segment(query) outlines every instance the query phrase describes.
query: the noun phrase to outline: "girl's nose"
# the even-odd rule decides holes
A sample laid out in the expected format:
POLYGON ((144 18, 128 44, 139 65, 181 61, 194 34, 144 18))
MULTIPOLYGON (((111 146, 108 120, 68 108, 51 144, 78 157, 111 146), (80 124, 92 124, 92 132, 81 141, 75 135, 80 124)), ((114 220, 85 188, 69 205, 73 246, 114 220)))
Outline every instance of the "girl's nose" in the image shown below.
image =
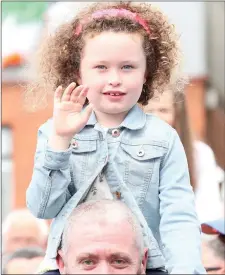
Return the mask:
POLYGON ((118 72, 114 72, 110 74, 108 84, 111 86, 116 87, 120 85, 121 85, 121 80, 120 76, 118 72))

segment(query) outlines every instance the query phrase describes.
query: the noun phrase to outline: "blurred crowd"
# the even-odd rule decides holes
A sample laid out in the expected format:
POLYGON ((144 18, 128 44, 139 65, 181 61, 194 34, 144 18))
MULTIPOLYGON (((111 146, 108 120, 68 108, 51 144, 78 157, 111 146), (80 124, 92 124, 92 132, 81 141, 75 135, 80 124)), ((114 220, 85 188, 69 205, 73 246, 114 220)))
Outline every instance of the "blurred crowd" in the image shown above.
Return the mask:
MULTIPOLYGON (((18 209, 11 212, 6 218, 3 223, 2 232, 3 236, 2 241, 2 274, 35 274, 39 266, 45 255, 45 250, 47 242, 49 226, 47 221, 34 218, 27 209, 18 209)), ((225 231, 224 218, 207 222, 202 224, 203 237, 202 238, 202 260, 208 274, 225 274, 225 261, 224 257, 225 253, 225 231)))
POLYGON ((3 221, 2 230, 2 274, 34 274, 36 270, 43 258, 45 254, 45 250, 47 242, 49 227, 48 222, 44 220, 37 219, 32 215, 28 209, 16 209, 8 214, 7 218, 3 221))

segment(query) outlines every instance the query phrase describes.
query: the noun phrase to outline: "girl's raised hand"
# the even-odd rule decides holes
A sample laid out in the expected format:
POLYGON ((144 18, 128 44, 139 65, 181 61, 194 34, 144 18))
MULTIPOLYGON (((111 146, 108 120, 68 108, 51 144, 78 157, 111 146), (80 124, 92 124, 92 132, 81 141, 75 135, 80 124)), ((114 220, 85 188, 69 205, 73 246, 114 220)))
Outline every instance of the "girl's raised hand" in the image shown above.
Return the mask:
POLYGON ((92 106, 88 105, 83 111, 83 106, 85 102, 88 91, 88 87, 82 85, 77 87, 75 83, 71 83, 64 91, 60 85, 55 91, 54 98, 53 125, 53 135, 50 139, 51 146, 57 149, 66 149, 73 136, 77 133, 81 131, 86 124, 91 114, 92 110, 92 106))

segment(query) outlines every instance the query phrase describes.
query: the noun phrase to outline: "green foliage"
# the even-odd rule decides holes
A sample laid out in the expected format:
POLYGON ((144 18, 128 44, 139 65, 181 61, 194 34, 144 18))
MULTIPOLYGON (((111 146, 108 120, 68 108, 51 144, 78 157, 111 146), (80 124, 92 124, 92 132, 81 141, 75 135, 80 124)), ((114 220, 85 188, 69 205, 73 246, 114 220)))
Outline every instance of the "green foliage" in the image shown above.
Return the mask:
POLYGON ((24 23, 34 21, 38 21, 43 20, 43 16, 50 2, 46 2, 26 1, 22 2, 16 1, 14 2, 9 1, 5 2, 2 2, 2 15, 3 21, 6 17, 11 16, 15 17, 17 22, 20 23, 24 23))

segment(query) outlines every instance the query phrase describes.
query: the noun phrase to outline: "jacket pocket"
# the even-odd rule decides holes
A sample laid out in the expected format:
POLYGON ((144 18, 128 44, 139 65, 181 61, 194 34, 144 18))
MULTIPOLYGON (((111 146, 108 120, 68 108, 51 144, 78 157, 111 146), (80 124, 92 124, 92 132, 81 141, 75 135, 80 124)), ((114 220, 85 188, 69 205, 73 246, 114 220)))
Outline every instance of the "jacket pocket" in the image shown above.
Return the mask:
POLYGON ((96 156, 97 146, 97 140, 86 140, 74 139, 71 143, 72 148, 72 152, 71 159, 72 157, 71 166, 71 172, 73 176, 73 178, 74 184, 76 189, 79 189, 88 179, 91 175, 96 164, 96 159, 95 161, 96 156))
POLYGON ((163 157, 165 148, 158 146, 154 146, 150 144, 144 144, 134 145, 122 143, 120 145, 120 153, 118 157, 120 160, 120 165, 119 169, 122 169, 124 183, 128 186, 138 203, 139 207, 143 204, 146 194, 152 183, 159 180, 159 173, 161 158, 163 157))
POLYGON ((97 147, 97 143, 96 140, 82 140, 74 139, 71 143, 72 149, 72 153, 75 154, 80 154, 85 153, 92 152, 96 151, 97 147))
POLYGON ((143 145, 130 145, 121 143, 121 147, 124 161, 124 179, 127 184, 134 186, 139 186, 146 187, 146 185, 150 183, 151 179, 153 173, 159 173, 159 166, 155 165, 160 163, 160 159, 164 154, 164 148, 145 144, 143 145))

